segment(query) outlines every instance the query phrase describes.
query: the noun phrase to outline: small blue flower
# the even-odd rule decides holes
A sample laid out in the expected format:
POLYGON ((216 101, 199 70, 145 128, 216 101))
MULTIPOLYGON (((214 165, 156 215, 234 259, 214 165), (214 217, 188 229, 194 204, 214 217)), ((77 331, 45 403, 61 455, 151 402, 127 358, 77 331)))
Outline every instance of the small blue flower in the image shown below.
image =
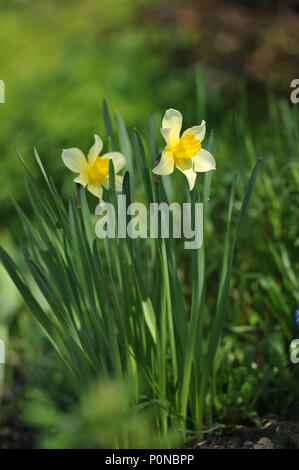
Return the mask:
POLYGON ((297 310, 296 311, 295 317, 297 326, 299 327, 299 309, 297 310))

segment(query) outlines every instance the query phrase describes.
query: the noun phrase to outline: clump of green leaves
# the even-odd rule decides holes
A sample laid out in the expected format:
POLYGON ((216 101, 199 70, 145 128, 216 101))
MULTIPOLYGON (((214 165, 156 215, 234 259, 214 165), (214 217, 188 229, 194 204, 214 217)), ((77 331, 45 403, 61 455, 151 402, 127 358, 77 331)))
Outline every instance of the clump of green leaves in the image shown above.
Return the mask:
MULTIPOLYGON (((34 220, 29 220, 18 203, 14 203, 25 230, 28 241, 20 240, 20 247, 28 268, 48 307, 34 296, 19 268, 1 247, 0 254, 3 264, 22 295, 31 313, 36 317, 60 358, 64 374, 68 382, 70 392, 78 401, 94 381, 112 379, 121 384, 129 383, 133 390, 126 409, 138 407, 151 409, 160 443, 169 435, 169 430, 180 430, 183 436, 190 431, 202 432, 205 421, 206 398, 210 387, 210 378, 226 315, 233 259, 236 243, 261 162, 256 163, 249 180, 231 239, 232 217, 236 183, 234 178, 227 209, 227 225, 217 297, 213 310, 207 310, 205 304, 207 289, 205 259, 205 245, 185 255, 190 273, 190 302, 186 300, 179 276, 181 245, 172 239, 96 239, 93 218, 83 187, 80 191, 82 208, 78 209, 72 196, 66 205, 35 150, 35 157, 45 180, 45 189, 37 184, 20 155, 27 175, 26 189, 34 214, 34 220), (210 326, 208 332, 204 327, 207 321, 210 326)), ((109 148, 116 149, 118 145, 127 158, 129 171, 124 178, 123 190, 128 202, 135 200, 137 187, 141 188, 142 199, 148 202, 172 202, 162 177, 156 184, 151 172, 157 149, 153 122, 149 117, 149 141, 146 147, 137 131, 128 132, 121 118, 117 115, 117 134, 114 133, 108 107, 104 102, 104 117, 109 148)), ((209 218, 209 197, 212 173, 206 173, 202 190, 198 186, 190 193, 185 189, 184 197, 190 202, 203 202, 205 221, 209 218)), ((110 165, 110 192, 105 195, 111 203, 116 201, 113 169, 110 165)), ((120 435, 115 438, 127 443, 125 436, 120 435)), ((213 133, 209 140, 209 151, 213 145, 213 133)))

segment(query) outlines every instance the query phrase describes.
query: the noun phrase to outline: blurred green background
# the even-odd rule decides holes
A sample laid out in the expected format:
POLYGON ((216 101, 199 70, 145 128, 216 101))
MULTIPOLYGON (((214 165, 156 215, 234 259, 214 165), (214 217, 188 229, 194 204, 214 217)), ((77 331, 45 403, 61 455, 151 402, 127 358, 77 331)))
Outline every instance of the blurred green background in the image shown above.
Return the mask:
MULTIPOLYGON (((276 389, 282 393, 287 389, 292 390, 285 403, 272 401, 274 412, 298 400, 293 388, 294 370, 289 368, 288 343, 296 334, 293 312, 298 303, 298 219, 298 108, 289 101, 291 79, 299 77, 299 11, 296 1, 261 1, 257 2, 213 0, 84 0, 45 0, 38 2, 31 0, 0 0, 1 78, 6 84, 6 103, 0 105, 0 141, 1 161, 0 184, 0 241, 16 258, 20 257, 16 242, 20 229, 9 194, 27 207, 23 182, 24 172, 14 150, 16 145, 35 176, 40 179, 33 156, 34 145, 62 194, 67 197, 73 189, 71 178, 61 161, 61 148, 78 147, 85 151, 91 146, 93 133, 105 133, 101 112, 102 99, 106 98, 111 110, 118 110, 129 128, 136 126, 143 136, 147 134, 147 114, 152 111, 158 130, 160 117, 169 106, 183 112, 185 127, 197 120, 206 119, 209 130, 215 129, 215 154, 218 169, 212 191, 212 201, 215 229, 221 232, 225 217, 223 210, 227 205, 228 189, 236 170, 240 176, 238 192, 242 193, 245 182, 257 156, 264 156, 264 170, 256 189, 251 209, 248 231, 242 237, 236 261, 234 275, 237 286, 231 293, 232 304, 227 329, 228 336, 221 355, 228 370, 237 364, 244 367, 243 341, 248 341, 249 355, 262 371, 264 363, 267 370, 257 379, 262 391, 261 398, 232 411, 237 421, 254 415, 258 407, 268 409, 273 396, 269 391, 278 376, 286 375, 276 389)), ((51 352, 4 271, 0 266, 0 336, 8 341, 7 359, 12 368, 7 383, 18 383, 19 375, 33 377, 36 365, 48 367, 47 358, 51 352), (18 372, 24 360, 27 370, 18 372)), ((228 399, 225 376, 219 399, 219 419, 230 420, 233 416, 227 411, 235 402, 234 390, 228 399)), ((212 280, 218 267, 217 251, 221 242, 216 240, 210 252, 210 275, 212 280)), ((8 388, 2 392, 7 399, 16 392, 8 388)), ((231 381, 238 391, 238 380, 233 372, 231 381)), ((252 363, 246 359, 246 367, 252 363)))
POLYGON ((11 215, 11 206, 6 196, 11 191, 16 198, 22 197, 21 170, 15 156, 14 145, 30 162, 33 146, 37 147, 54 178, 61 181, 64 171, 59 156, 63 147, 78 146, 86 149, 90 145, 92 133, 101 131, 100 110, 101 101, 105 96, 111 109, 119 111, 129 127, 136 126, 144 131, 148 111, 159 112, 170 106, 180 109, 189 121, 194 116, 195 106, 189 106, 195 101, 194 70, 197 63, 204 65, 206 79, 209 125, 214 127, 223 121, 225 110, 231 110, 238 99, 237 92, 240 82, 246 79, 253 102, 254 123, 264 120, 265 86, 270 85, 285 96, 289 94, 290 80, 299 75, 298 44, 299 36, 298 17, 288 7, 288 2, 279 2, 284 8, 283 12, 269 1, 269 8, 258 9, 244 6, 244 2, 177 0, 173 1, 133 0, 88 0, 84 2, 69 0, 63 3, 53 0, 47 0, 38 3, 30 0, 13 0, 8 3, 1 0, 1 77, 6 83, 6 104, 1 107, 0 121, 1 131, 0 139, 2 168, 0 178, 1 190, 1 226, 5 226, 11 215), (216 106, 218 112, 211 113, 216 106))

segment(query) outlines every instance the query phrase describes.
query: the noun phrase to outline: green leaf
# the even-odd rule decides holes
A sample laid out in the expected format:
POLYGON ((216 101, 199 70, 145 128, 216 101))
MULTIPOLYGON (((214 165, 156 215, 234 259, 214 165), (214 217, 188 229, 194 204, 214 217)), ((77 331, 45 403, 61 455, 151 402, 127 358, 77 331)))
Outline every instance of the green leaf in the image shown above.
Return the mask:
POLYGON ((157 340, 156 335, 156 319, 155 315, 150 298, 146 298, 148 299, 142 300, 142 306, 145 319, 146 323, 148 327, 154 342, 156 344, 157 340))

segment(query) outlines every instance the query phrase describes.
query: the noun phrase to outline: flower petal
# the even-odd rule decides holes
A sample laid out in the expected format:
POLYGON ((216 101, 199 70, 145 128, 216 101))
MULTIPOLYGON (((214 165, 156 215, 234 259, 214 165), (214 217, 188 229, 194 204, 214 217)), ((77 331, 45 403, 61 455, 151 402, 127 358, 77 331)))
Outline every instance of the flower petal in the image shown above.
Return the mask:
POLYGON ((160 131, 168 147, 171 147, 171 129, 169 128, 161 128, 160 131))
POLYGON ((89 184, 88 183, 87 189, 94 195, 101 199, 102 199, 103 191, 103 187, 101 185, 89 184))
POLYGON ((162 127, 161 132, 166 141, 167 145, 172 145, 176 143, 179 139, 180 137, 180 133, 182 125, 182 115, 179 111, 172 109, 168 109, 165 113, 164 117, 162 121, 162 127), (164 129, 170 129, 170 132, 166 133, 165 133, 164 129), (167 141, 166 139, 167 136, 167 141))
POLYGON ((108 158, 112 160, 113 161, 114 169, 115 173, 117 173, 121 170, 122 170, 126 163, 126 158, 119 152, 110 152, 104 155, 103 154, 103 158, 108 158))
POLYGON ((123 180, 123 176, 117 175, 115 177, 115 188, 117 192, 121 192, 122 190, 123 180))
POLYGON ((163 151, 161 157, 159 164, 155 167, 152 170, 153 173, 159 175, 168 175, 174 172, 174 160, 173 156, 171 152, 163 151))
POLYGON ((101 182, 102 186, 106 189, 108 189, 106 190, 110 189, 109 175, 105 177, 101 182))
POLYGON ((99 155, 102 150, 103 146, 103 144, 102 140, 99 136, 95 134, 94 137, 95 141, 94 145, 90 148, 88 155, 88 161, 91 165, 94 162, 99 155))
POLYGON ((80 173, 85 170, 87 166, 87 162, 85 157, 83 153, 77 148, 71 148, 69 149, 64 149, 62 153, 62 158, 64 163, 71 171, 80 173))
POLYGON ((217 169, 216 168, 216 162, 214 158, 211 153, 204 149, 201 149, 199 153, 195 156, 192 158, 194 170, 197 172, 204 172, 217 169))
POLYGON ((184 174, 188 181, 190 191, 193 189, 195 182, 197 174, 196 173, 192 168, 190 169, 185 169, 184 165, 182 165, 176 164, 177 168, 184 174))
POLYGON ((84 171, 83 173, 80 173, 80 175, 74 179, 74 182, 78 183, 84 186, 84 187, 88 184, 89 180, 87 175, 84 171))
POLYGON ((193 163, 191 158, 187 159, 188 158, 180 158, 182 159, 177 159, 175 165, 176 163, 177 168, 181 170, 182 171, 193 169, 193 163))
MULTIPOLYGON (((119 175, 115 175, 115 188, 117 192, 121 192, 123 183, 123 176, 119 175)), ((111 189, 110 188, 109 176, 107 176, 101 181, 101 185, 107 190, 111 189)))
POLYGON ((192 133, 196 136, 194 137, 201 142, 203 141, 205 136, 206 130, 206 122, 203 120, 199 126, 194 126, 184 131, 183 135, 190 133, 192 133))

